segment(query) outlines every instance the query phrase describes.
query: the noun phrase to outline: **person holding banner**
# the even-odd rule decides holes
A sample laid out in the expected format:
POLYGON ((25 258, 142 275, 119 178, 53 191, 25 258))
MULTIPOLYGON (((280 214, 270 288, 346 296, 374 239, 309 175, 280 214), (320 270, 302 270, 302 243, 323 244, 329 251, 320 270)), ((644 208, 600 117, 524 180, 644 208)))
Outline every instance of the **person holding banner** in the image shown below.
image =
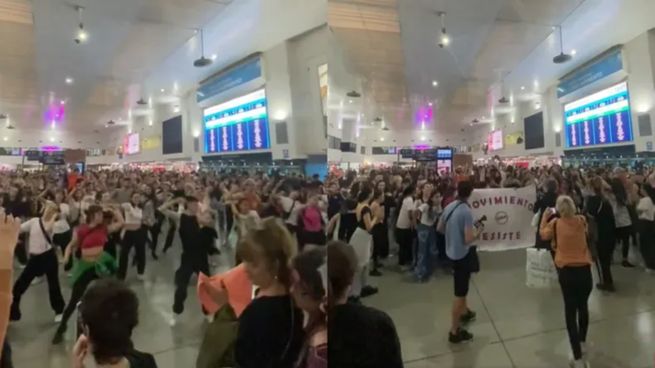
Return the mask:
POLYGON ((569 364, 573 368, 585 368, 583 357, 589 321, 588 300, 592 290, 591 257, 587 241, 587 223, 584 216, 578 215, 576 205, 573 199, 568 196, 560 196, 557 201, 556 208, 549 208, 542 218, 540 233, 543 239, 552 240, 552 246, 555 253, 554 263, 558 269, 558 275, 564 301, 566 325, 574 360, 569 364))
POLYGON ((453 262, 454 292, 455 297, 452 308, 452 322, 449 337, 450 343, 456 344, 471 340, 474 336, 461 326, 475 319, 476 314, 468 308, 466 297, 468 293, 471 273, 479 271, 479 262, 476 249, 472 244, 479 237, 483 230, 482 220, 473 221, 473 214, 467 202, 473 191, 473 185, 469 180, 458 183, 457 192, 457 200, 448 205, 440 218, 437 230, 445 234, 446 248, 447 255, 453 262))

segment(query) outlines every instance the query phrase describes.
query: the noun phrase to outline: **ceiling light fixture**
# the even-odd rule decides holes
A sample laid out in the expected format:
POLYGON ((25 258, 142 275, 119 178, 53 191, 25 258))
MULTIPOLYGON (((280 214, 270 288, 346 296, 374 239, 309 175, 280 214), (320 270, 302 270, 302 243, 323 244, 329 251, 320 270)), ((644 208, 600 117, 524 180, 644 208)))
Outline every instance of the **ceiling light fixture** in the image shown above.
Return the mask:
POLYGON ((525 90, 525 86, 521 86, 520 88, 521 90, 525 90))
POLYGON ((199 29, 200 34, 201 52, 201 57, 193 62, 194 66, 199 68, 201 67, 205 67, 211 64, 212 64, 212 60, 205 57, 204 52, 204 33, 203 29, 199 29))
POLYGON ((217 54, 212 54, 211 56, 211 60, 216 60, 217 58, 217 54))
POLYGON ((441 24, 441 34, 439 40, 438 45, 440 48, 444 48, 450 44, 450 38, 447 33, 446 31, 445 22, 445 17, 446 13, 441 11, 437 13, 440 18, 441 24))
POLYGON ((153 120, 151 119, 149 119, 149 121, 148 125, 151 126, 153 125, 153 120))
POLYGON ((382 141, 384 141, 384 137, 380 137, 380 141, 384 142, 382 141))
POLYGON ((81 44, 86 42, 88 39, 88 34, 84 28, 84 26, 82 18, 82 14, 84 7, 80 6, 76 6, 76 9, 78 13, 78 22, 79 20, 78 28, 76 34, 74 38, 74 42, 77 44, 81 44))
POLYGON ((432 107, 434 105, 432 104, 434 103, 430 102, 429 101, 428 106, 432 107))
POLYGON ((561 25, 558 26, 559 30, 560 50, 560 54, 556 56, 553 58, 553 62, 557 64, 562 64, 567 62, 571 60, 572 56, 563 52, 563 40, 562 29, 561 25))
POLYGON ((439 86, 438 85, 438 81, 434 80, 432 82, 432 86, 435 87, 439 86))
POLYGON ((73 84, 74 80, 72 77, 66 77, 65 79, 65 83, 69 85, 73 84))
POLYGON ((160 90, 161 93, 164 93, 165 91, 164 87, 163 89, 162 87, 160 90))

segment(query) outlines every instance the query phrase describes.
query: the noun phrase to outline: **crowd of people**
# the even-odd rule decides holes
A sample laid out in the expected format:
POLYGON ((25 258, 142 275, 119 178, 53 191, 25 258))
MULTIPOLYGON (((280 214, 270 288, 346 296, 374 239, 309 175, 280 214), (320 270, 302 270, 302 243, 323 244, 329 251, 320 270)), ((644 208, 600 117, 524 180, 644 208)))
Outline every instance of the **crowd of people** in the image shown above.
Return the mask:
MULTIPOLYGON (((426 284, 439 269, 453 277, 454 297, 448 340, 454 345, 474 338, 465 326, 477 318, 466 302, 471 275, 480 269, 475 243, 485 224, 474 218, 467 201, 474 189, 534 186, 537 190, 535 247, 551 250, 564 297, 566 321, 576 365, 583 359, 588 322, 587 300, 592 290, 591 264, 595 262, 600 276, 597 288, 607 293, 617 290, 611 271, 615 245, 621 246, 621 266, 632 267, 636 245, 647 272, 655 271, 655 177, 646 171, 617 168, 563 168, 557 165, 530 169, 493 164, 468 168, 459 167, 451 174, 439 173, 430 167, 332 171, 323 183, 318 177, 286 177, 273 173, 195 173, 123 171, 48 171, 32 173, 13 172, 0 175, 2 217, 0 223, 0 331, 9 319, 18 325, 22 317, 20 302, 35 280, 45 276, 55 323, 60 324, 51 342, 61 344, 72 316, 78 314, 78 339, 71 356, 75 367, 83 367, 87 355, 92 355, 97 364, 128 362, 130 367, 156 367, 153 356, 136 350, 130 337, 138 324, 138 298, 126 282, 134 265, 137 280, 144 280, 149 264, 173 247, 178 233, 181 245, 178 268, 171 276, 176 289, 172 297, 170 326, 176 326, 184 309, 192 276, 212 278, 209 256, 234 249, 229 275, 201 285, 210 302, 200 301, 209 324, 198 358, 197 367, 327 367, 328 356, 337 367, 403 367, 401 348, 393 321, 385 312, 364 305, 361 300, 379 292, 369 280, 395 268, 426 284), (71 285, 69 298, 65 300, 59 278, 66 272, 71 285), (225 280, 235 276, 245 281, 235 288, 225 280), (12 287, 14 260, 19 272, 12 287), (390 264, 393 256, 398 267, 390 264)), ((2 361, 11 360, 10 335, 3 342, 2 361)))

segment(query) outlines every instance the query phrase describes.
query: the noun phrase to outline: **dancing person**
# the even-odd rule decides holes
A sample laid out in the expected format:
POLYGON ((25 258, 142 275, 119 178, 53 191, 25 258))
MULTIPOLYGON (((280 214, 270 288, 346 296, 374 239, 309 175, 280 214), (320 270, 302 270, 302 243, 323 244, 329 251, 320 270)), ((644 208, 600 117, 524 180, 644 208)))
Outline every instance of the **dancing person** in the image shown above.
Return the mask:
POLYGON ((538 222, 534 225, 537 226, 535 241, 535 247, 538 249, 544 249, 551 250, 551 246, 549 241, 542 239, 539 233, 538 225, 541 223, 544 213, 547 208, 554 208, 555 206, 558 195, 558 185, 555 179, 550 178, 545 182, 544 187, 545 193, 539 193, 538 198, 533 209, 535 214, 539 213, 538 222))
POLYGON ((294 258, 292 263, 293 275, 293 284, 291 290, 292 295, 296 304, 306 314, 305 333, 305 340, 296 368, 328 368, 328 349, 327 310, 327 254, 325 248, 313 248, 301 253, 294 258))
POLYGON ((383 311, 356 303, 347 302, 358 268, 358 260, 352 247, 342 242, 333 241, 327 244, 328 262, 328 320, 329 341, 328 348, 329 365, 336 367, 363 368, 403 368, 403 363, 400 343, 393 320, 383 311))
POLYGON ((42 216, 33 218, 22 224, 20 229, 22 233, 28 233, 27 246, 29 257, 27 264, 13 286, 13 301, 11 309, 11 321, 17 321, 21 319, 20 303, 22 296, 27 290, 34 279, 45 274, 47 279, 50 304, 55 314, 55 323, 60 323, 65 305, 60 286, 58 275, 59 264, 52 238, 53 228, 59 214, 57 205, 49 201, 42 216))
POLYGON ((129 253, 134 247, 137 270, 137 279, 141 281, 145 280, 146 254, 146 242, 147 236, 143 221, 142 198, 140 193, 135 191, 131 194, 129 202, 120 204, 125 214, 125 222, 123 226, 124 232, 120 251, 119 262, 119 267, 117 277, 122 280, 125 280, 129 263, 129 253))
MULTIPOLYGON (((385 216, 386 208, 385 199, 386 201, 386 195, 384 191, 376 188, 370 204, 371 213, 378 220, 371 230, 373 248, 372 253, 372 268, 368 275, 376 277, 382 276, 382 274, 379 270, 380 266, 380 259, 385 257, 385 253, 388 253, 388 229, 385 223, 387 217, 385 216)), ((384 184, 384 182, 379 183, 384 184)))
POLYGON ((170 219, 175 221, 178 225, 180 238, 182 245, 182 254, 179 268, 175 271, 175 285, 174 302, 172 307, 173 315, 169 322, 170 326, 175 326, 184 310, 184 303, 187 297, 187 291, 192 274, 201 272, 210 276, 208 260, 208 247, 214 244, 206 244, 215 240, 215 229, 211 240, 207 240, 206 234, 200 228, 206 228, 210 231, 213 230, 213 220, 210 215, 200 216, 198 198, 191 196, 184 198, 178 198, 171 200, 159 207, 159 211, 170 219), (177 205, 184 206, 185 210, 180 214, 172 210, 177 205))
POLYGON ((571 348, 573 352, 573 360, 570 365, 573 368, 582 368, 586 367, 583 356, 589 322, 588 301, 592 289, 591 258, 586 238, 587 230, 587 222, 583 216, 577 215, 576 204, 570 196, 560 196, 557 201, 555 209, 548 209, 549 213, 545 214, 540 225, 540 232, 543 239, 552 239, 552 246, 555 252, 555 264, 558 269, 558 275, 564 301, 566 325, 571 348))
POLYGON ((104 279, 96 282, 85 292, 79 305, 79 325, 81 332, 72 352, 72 368, 85 368, 85 358, 89 355, 93 356, 94 366, 102 367, 157 368, 154 357, 150 354, 135 350, 132 340, 132 332, 138 324, 138 314, 139 302, 136 294, 121 281, 109 279, 104 279))
POLYGON ((471 340, 474 336, 461 326, 476 319, 476 314, 468 308, 467 301, 471 273, 476 272, 479 267, 476 250, 471 244, 479 237, 483 230, 482 222, 473 222, 473 215, 469 206, 468 200, 473 191, 473 185, 469 180, 458 183, 457 190, 457 199, 446 207, 439 221, 438 230, 445 234, 446 252, 453 264, 454 294, 455 298, 453 302, 451 314, 451 328, 449 332, 449 342, 456 344, 471 340))
POLYGON ((585 215, 593 218, 596 224, 596 246, 598 254, 597 261, 597 268, 599 271, 599 283, 595 286, 600 290, 611 292, 615 292, 615 286, 612 274, 611 265, 616 243, 616 230, 614 212, 612 204, 605 197, 605 183, 600 177, 596 176, 589 181, 590 188, 593 193, 587 200, 584 211, 585 215))
POLYGON ((18 235, 20 231, 20 220, 4 213, 0 213, 0 347, 0 367, 12 367, 10 352, 11 353, 10 346, 6 338, 6 334, 10 315, 10 306, 12 302, 11 286, 13 275, 13 265, 14 253, 18 240, 18 235))
POLYGON ((238 244, 239 257, 243 260, 248 276, 253 284, 259 286, 255 299, 248 305, 239 318, 239 325, 235 348, 235 357, 238 368, 259 368, 263 367, 280 368, 292 368, 297 360, 304 340, 303 323, 303 313, 295 306, 289 291, 292 279, 290 261, 296 253, 294 242, 286 227, 271 217, 261 221, 258 228, 252 230, 245 234, 238 244))
POLYGON ((66 263, 79 247, 81 257, 75 261, 71 276, 72 288, 70 299, 64 311, 62 319, 53 339, 52 344, 60 344, 67 329, 68 322, 81 298, 91 282, 101 277, 112 275, 117 271, 116 259, 104 249, 110 236, 122 229, 124 222, 121 212, 114 208, 108 208, 106 213, 100 205, 91 205, 87 211, 86 216, 87 223, 79 226, 76 230, 64 256, 64 263, 66 263))
POLYGON ((155 193, 152 187, 148 186, 144 186, 144 190, 143 193, 144 199, 142 207, 143 221, 143 225, 147 244, 148 244, 151 251, 151 255, 155 261, 159 258, 156 253, 156 243, 158 240, 159 233, 161 229, 155 227, 159 222, 157 216, 157 208, 159 207, 155 193), (151 238, 147 238, 149 234, 151 238))
POLYGON ((307 244, 316 245, 325 245, 327 240, 326 236, 325 225, 320 204, 319 195, 310 195, 306 205, 302 208, 298 214, 298 220, 297 237, 299 249, 301 252, 307 244))

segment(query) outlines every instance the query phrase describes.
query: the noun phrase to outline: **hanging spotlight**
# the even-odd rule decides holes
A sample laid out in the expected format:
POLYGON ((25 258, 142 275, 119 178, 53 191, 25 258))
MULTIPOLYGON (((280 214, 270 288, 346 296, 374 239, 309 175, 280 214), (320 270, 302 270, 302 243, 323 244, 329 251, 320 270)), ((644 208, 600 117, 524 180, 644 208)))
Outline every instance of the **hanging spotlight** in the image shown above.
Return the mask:
POLYGON ((557 27, 559 28, 560 47, 560 54, 554 57, 553 60, 554 63, 559 64, 565 63, 571 60, 573 56, 569 54, 565 54, 563 51, 563 42, 562 29, 561 25, 557 27))
POLYGON ((444 48, 450 44, 450 38, 446 31, 445 22, 445 12, 439 12, 436 14, 440 17, 441 25, 441 34, 439 40, 438 45, 440 48, 444 48))
POLYGON ((79 22, 78 27, 76 34, 74 38, 74 42, 77 44, 81 44, 86 42, 88 39, 88 34, 85 29, 84 26, 82 18, 82 13, 84 8, 81 6, 76 6, 76 9, 78 13, 78 18, 79 22))
POLYGON ((194 67, 204 67, 209 65, 213 63, 212 59, 206 58, 204 54, 204 33, 203 29, 199 29, 200 33, 201 51, 201 57, 193 62, 194 67))

